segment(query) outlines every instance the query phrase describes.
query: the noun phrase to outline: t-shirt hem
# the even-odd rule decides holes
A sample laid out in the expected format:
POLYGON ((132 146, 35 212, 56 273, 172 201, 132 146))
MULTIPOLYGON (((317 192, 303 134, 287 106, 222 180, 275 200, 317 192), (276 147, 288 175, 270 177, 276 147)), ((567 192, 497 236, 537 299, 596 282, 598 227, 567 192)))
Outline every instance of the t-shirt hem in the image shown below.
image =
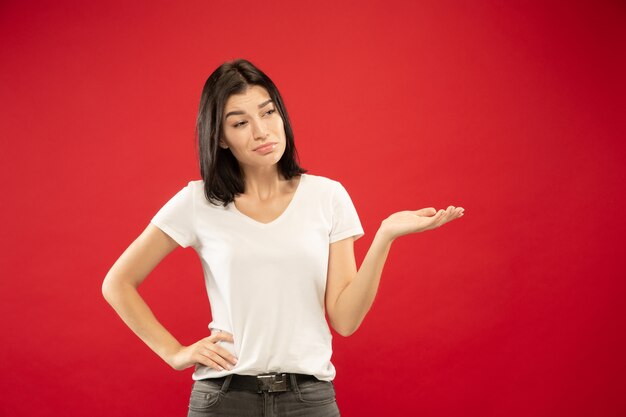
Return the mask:
POLYGON ((190 245, 185 238, 176 231, 168 226, 160 223, 153 219, 150 222, 159 228, 168 235, 182 247, 186 248, 190 245))
POLYGON ((358 239, 364 235, 364 230, 360 227, 356 227, 340 233, 334 235, 330 237, 329 243, 333 243, 351 236, 354 236, 354 240, 358 239))
MULTIPOLYGON (((232 374, 239 374, 235 371, 225 371, 219 372, 219 376, 212 376, 207 372, 200 367, 193 372, 191 377, 194 381, 206 379, 217 378, 223 377, 232 374)), ((334 371, 330 374, 308 373, 307 374, 315 376, 318 380, 323 381, 333 381, 336 376, 336 371, 334 371)), ((302 369, 301 371, 297 371, 297 373, 306 373, 302 369)), ((241 375, 247 375, 246 373, 241 375)))

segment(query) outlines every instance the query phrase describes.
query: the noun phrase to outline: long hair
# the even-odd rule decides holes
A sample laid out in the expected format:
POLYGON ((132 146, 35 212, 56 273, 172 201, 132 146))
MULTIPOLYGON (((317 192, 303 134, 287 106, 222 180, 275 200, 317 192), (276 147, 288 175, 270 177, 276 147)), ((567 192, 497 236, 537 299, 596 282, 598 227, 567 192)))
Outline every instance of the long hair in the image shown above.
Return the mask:
POLYGON ((202 90, 195 132, 201 176, 204 181, 204 189, 207 200, 213 204, 226 206, 233 201, 236 195, 244 192, 245 186, 244 175, 237 160, 230 150, 219 147, 219 140, 223 133, 223 125, 222 121, 225 104, 231 95, 244 93, 249 86, 257 85, 265 88, 273 101, 283 121, 285 131, 286 145, 285 151, 278 163, 278 168, 286 180, 308 171, 298 165, 299 160, 287 111, 277 88, 269 77, 247 60, 237 59, 222 64, 209 76, 202 90))

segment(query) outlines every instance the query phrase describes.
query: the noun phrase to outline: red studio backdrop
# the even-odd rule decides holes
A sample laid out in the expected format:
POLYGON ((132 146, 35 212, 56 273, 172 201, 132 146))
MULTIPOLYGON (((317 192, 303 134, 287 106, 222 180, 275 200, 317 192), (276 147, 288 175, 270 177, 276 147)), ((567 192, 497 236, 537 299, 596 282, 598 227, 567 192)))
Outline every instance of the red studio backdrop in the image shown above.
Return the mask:
MULTIPOLYGON (((311 173, 339 180, 350 193, 366 233, 354 246, 359 266, 381 221, 395 211, 452 205, 465 207, 465 216, 437 230, 402 237, 393 243, 374 305, 356 333, 347 338, 332 332, 337 401, 343 416, 626 416, 626 286, 624 278, 625 90, 626 7, 622 1, 321 1, 313 2, 272 1, 102 2, 4 1, 0 6, 0 168, 3 177, 0 306, 0 416, 183 416, 187 412, 192 370, 174 371, 129 330, 102 297, 100 284, 111 266, 162 205, 190 180, 200 179, 193 136, 200 91, 208 75, 224 61, 242 57, 258 65, 279 86, 291 118, 301 163, 311 173)), ((158 319, 185 345, 207 336, 210 311, 198 256, 192 249, 177 249, 158 266, 139 289, 158 319)))

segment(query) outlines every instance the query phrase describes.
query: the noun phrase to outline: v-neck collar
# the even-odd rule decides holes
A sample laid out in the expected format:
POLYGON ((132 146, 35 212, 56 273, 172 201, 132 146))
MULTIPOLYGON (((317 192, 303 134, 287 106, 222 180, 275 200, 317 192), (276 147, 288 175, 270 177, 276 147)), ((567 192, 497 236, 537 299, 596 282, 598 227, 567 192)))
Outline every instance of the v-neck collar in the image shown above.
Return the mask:
POLYGON ((268 227, 278 223, 283 219, 297 202, 302 187, 304 182, 306 182, 306 174, 300 174, 300 180, 296 189, 289 203, 285 209, 278 217, 271 221, 267 223, 263 223, 258 221, 247 215, 239 211, 236 206, 234 200, 230 205, 234 213, 235 213, 250 223, 255 225, 259 227, 268 227))

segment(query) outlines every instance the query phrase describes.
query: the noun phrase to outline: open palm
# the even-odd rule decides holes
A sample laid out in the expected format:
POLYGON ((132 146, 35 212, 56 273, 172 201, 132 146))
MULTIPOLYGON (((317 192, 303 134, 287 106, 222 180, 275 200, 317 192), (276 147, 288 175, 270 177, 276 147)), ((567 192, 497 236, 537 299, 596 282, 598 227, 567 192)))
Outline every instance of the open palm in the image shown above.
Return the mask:
POLYGON ((402 211, 394 213, 382 222, 381 228, 393 239, 406 234, 421 232, 433 229, 439 227, 448 222, 463 216, 465 210, 461 207, 450 206, 446 209, 437 211, 434 207, 420 209, 415 211, 402 211))

